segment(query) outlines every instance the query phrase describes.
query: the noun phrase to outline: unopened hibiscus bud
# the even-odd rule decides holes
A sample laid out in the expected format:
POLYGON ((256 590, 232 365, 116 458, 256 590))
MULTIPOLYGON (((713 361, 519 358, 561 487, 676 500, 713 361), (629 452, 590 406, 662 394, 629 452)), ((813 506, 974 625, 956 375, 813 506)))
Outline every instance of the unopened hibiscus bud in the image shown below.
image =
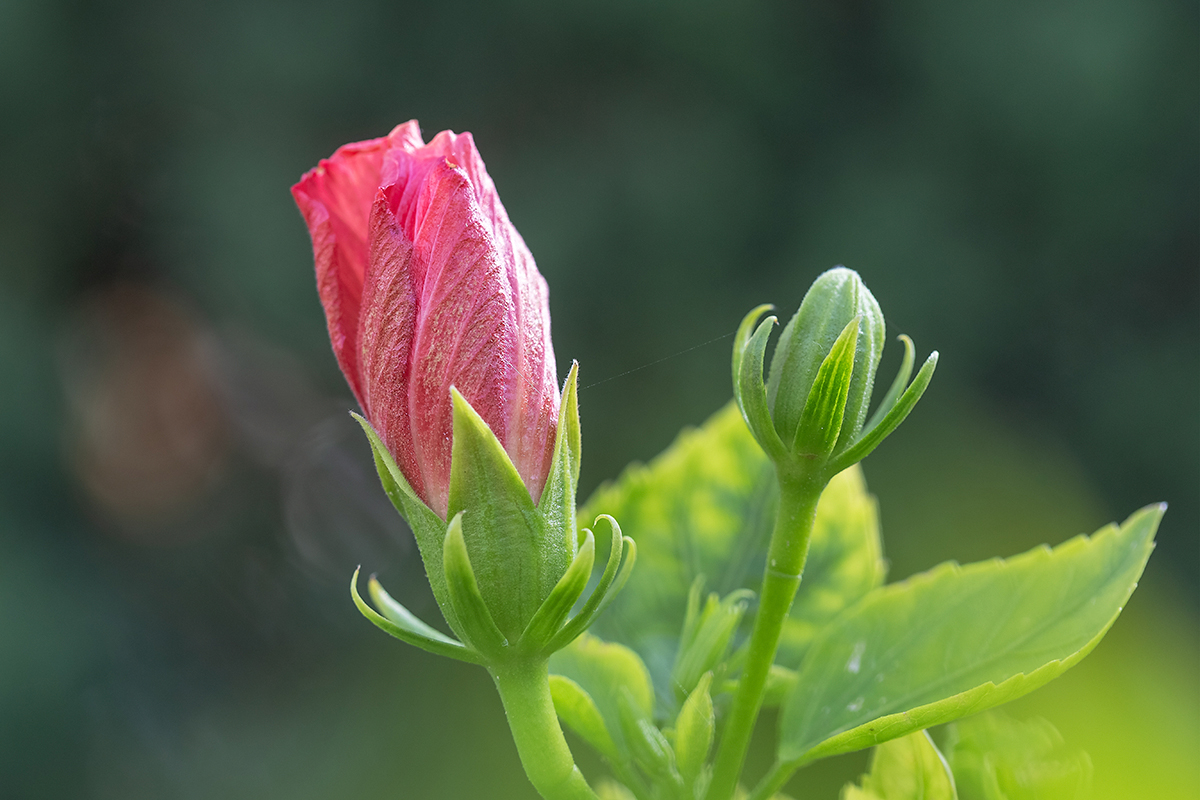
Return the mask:
POLYGON ((547 287, 519 233, 510 222, 470 135, 443 131, 424 145, 416 121, 409 121, 384 138, 347 145, 305 175, 292 191, 312 235, 320 295, 338 363, 365 413, 416 494, 443 519, 447 517, 452 434, 451 385, 461 393, 500 440, 535 502, 539 499, 550 468, 560 400, 550 330, 547 287))
POLYGON ((794 479, 822 484, 835 474, 863 458, 900 424, 921 396, 933 374, 939 354, 933 352, 909 386, 915 351, 910 338, 901 336, 906 349, 900 372, 872 417, 867 416, 885 337, 884 317, 875 299, 855 271, 840 266, 819 275, 781 336, 772 359, 768 382, 764 384, 762 371, 765 347, 776 318, 771 316, 754 326, 769 305, 756 308, 744 319, 737 334, 733 358, 735 394, 746 421, 765 451, 794 479))
POLYGON ((435 597, 460 643, 423 624, 372 582, 371 591, 382 617, 353 594, 363 613, 393 635, 434 652, 484 664, 563 645, 586 626, 614 581, 626 540, 614 522, 610 562, 593 603, 568 622, 568 614, 587 583, 595 555, 591 533, 577 537, 574 510, 580 451, 575 366, 560 397, 550 333, 547 287, 518 231, 512 226, 469 133, 441 132, 425 145, 414 120, 379 139, 347 145, 305 175, 291 190, 312 236, 319 292, 337 361, 366 416, 360 420, 370 440, 383 486, 414 531, 435 597))

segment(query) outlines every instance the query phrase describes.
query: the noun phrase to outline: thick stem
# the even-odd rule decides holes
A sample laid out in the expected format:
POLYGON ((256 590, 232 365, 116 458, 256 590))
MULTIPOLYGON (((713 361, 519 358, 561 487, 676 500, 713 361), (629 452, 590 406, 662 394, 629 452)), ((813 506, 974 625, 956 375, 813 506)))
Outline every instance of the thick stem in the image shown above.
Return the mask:
POLYGON ((798 588, 804 567, 821 487, 780 480, 780 501, 771 540, 758 608, 747 657, 733 705, 722 735, 706 800, 730 800, 734 795, 753 729, 762 705, 765 684, 776 653, 782 628, 798 588))
POLYGON ((512 734, 524 769, 531 782, 545 800, 599 800, 576 766, 563 734, 552 701, 548 679, 548 664, 543 658, 513 663, 491 670, 505 709, 512 734))

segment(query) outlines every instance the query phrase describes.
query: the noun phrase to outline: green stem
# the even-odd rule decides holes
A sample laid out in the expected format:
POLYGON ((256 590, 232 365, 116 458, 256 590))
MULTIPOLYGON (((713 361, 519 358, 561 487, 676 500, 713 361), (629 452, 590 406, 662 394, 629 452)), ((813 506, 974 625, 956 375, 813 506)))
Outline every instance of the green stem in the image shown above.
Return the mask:
POLYGON ((510 663, 490 669, 502 700, 523 767, 531 782, 545 800, 599 800, 576 766, 564 737, 554 708, 549 686, 547 661, 542 659, 510 663))
POLYGON ((733 705, 718 748, 713 775, 705 800, 731 800, 735 792, 755 723, 761 708, 766 680, 775 656, 782 628, 798 588, 804 567, 821 487, 789 480, 780 480, 780 501, 771 540, 758 608, 747 657, 733 705))
POLYGON ((751 793, 748 800, 770 800, 783 786, 796 771, 795 762, 788 764, 777 761, 772 768, 751 793))

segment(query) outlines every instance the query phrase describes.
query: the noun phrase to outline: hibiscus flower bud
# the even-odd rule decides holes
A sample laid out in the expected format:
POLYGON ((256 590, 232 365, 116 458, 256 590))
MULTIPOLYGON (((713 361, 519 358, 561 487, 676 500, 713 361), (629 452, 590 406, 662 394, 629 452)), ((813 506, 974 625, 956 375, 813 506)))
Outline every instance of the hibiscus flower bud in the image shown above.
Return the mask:
POLYGON ((429 651, 475 663, 494 665, 512 658, 546 656, 580 634, 627 577, 636 551, 611 519, 609 555, 601 580, 578 614, 570 614, 589 581, 596 556, 593 533, 577 531, 575 509, 580 453, 575 364, 560 395, 550 334, 547 287, 518 231, 512 226, 469 133, 440 132, 426 145, 414 120, 382 138, 343 146, 307 174, 291 189, 312 237, 319 292, 337 362, 367 417, 359 419, 369 439, 383 487, 414 532, 434 595, 457 640, 419 621, 372 580, 370 590, 379 612, 365 604, 352 582, 352 595, 362 614, 390 634, 429 651))
POLYGON ((539 500, 551 466, 560 399, 550 328, 547 286, 521 236, 511 223, 469 133, 441 132, 425 145, 416 121, 408 121, 383 138, 343 146, 307 174, 291 190, 311 233, 320 295, 337 361, 360 405, 416 494, 443 519, 447 518, 453 421, 450 386, 462 394, 501 442, 535 502, 539 500))
POLYGON ((938 353, 933 351, 910 385, 915 352, 910 338, 901 335, 906 350, 900 372, 872 416, 867 418, 876 371, 881 358, 885 336, 884 317, 873 295, 855 271, 839 266, 820 275, 804 297, 800 307, 782 333, 772 359, 768 381, 764 384, 762 370, 765 350, 775 316, 754 325, 769 306, 756 307, 743 321, 736 337, 733 361, 735 394, 743 415, 762 447, 782 469, 781 477, 823 485, 835 474, 863 458, 901 423, 926 389, 937 363, 938 353))

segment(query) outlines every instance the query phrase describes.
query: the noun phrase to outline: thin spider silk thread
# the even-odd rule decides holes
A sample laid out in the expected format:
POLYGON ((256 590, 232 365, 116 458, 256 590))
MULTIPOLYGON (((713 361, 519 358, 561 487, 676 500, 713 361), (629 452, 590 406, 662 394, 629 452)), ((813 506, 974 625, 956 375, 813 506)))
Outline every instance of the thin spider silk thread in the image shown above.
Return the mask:
POLYGON ((695 344, 685 350, 680 350, 676 353, 670 355, 664 356, 657 360, 645 363, 640 367, 635 367, 624 372, 613 376, 582 387, 581 391, 597 386, 608 383, 608 381, 624 377, 654 366, 665 361, 669 361, 678 357, 689 353, 693 350, 697 350, 708 345, 731 337, 734 333, 722 333, 722 335, 699 344, 695 344))

